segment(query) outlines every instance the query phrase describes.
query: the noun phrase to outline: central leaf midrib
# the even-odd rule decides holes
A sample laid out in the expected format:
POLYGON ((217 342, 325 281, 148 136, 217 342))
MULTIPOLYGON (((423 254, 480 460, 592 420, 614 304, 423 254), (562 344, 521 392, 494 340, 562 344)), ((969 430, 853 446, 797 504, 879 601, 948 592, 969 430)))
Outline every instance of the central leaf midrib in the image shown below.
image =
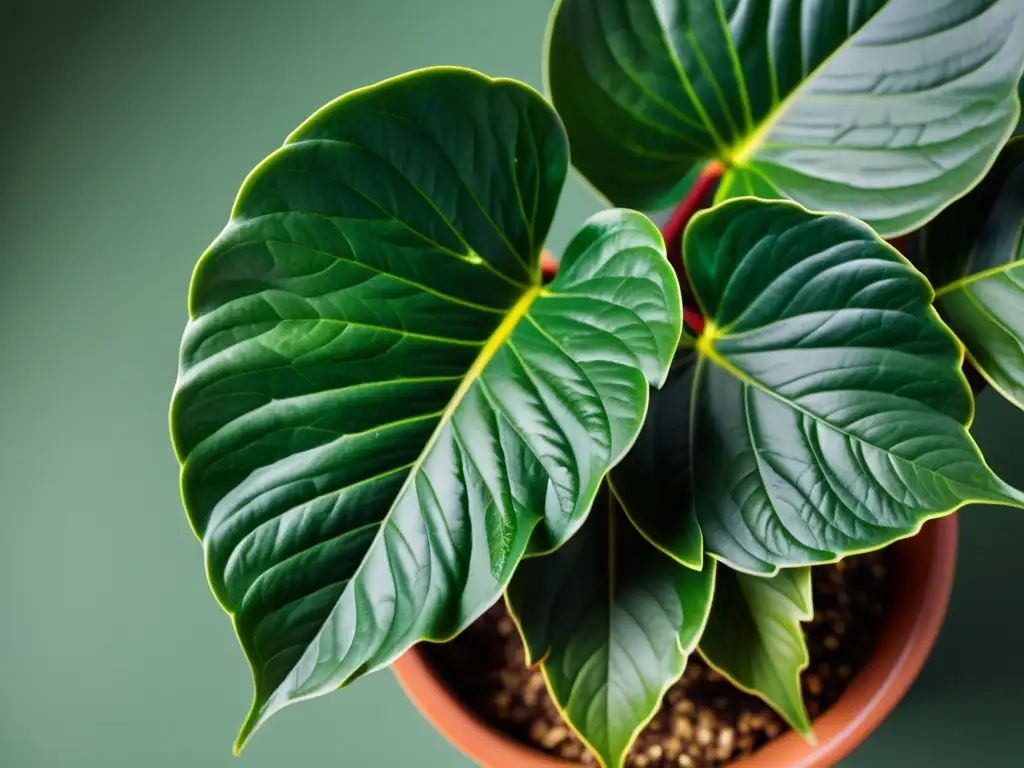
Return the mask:
MULTIPOLYGON (((480 377, 486 367, 512 334, 519 322, 527 313, 535 301, 545 290, 543 285, 533 285, 520 297, 490 337, 466 373, 441 416, 437 425, 413 464, 387 512, 381 519, 379 530, 367 548, 367 554, 381 542, 381 534, 388 524, 399 500, 408 492, 424 462, 429 455, 444 429, 472 386, 480 377)), ((339 598, 359 579, 367 560, 365 555, 353 573, 339 598)), ((264 710, 274 695, 268 696, 259 710, 264 710)), ((307 650, 322 630, 322 626, 306 646, 307 650)), ((279 683, 275 692, 281 688, 279 683)))
POLYGON ((760 121, 758 126, 747 138, 728 154, 727 161, 738 167, 745 168, 754 155, 758 152, 774 128, 781 120, 792 104, 801 97, 803 92, 840 53, 846 50, 853 40, 874 21, 878 14, 888 7, 889 2, 885 2, 873 13, 850 35, 815 67, 805 75, 799 84, 787 95, 760 121))
POLYGON ((935 290, 935 299, 938 299, 945 295, 958 290, 964 289, 976 282, 983 279, 1008 272, 1018 267, 1024 266, 1024 260, 1018 259, 962 277, 936 289, 935 290))
POLYGON ((979 301, 978 297, 968 290, 962 290, 963 295, 973 308, 984 318, 990 321, 996 329, 1003 332, 1011 339, 1024 351, 1024 346, 1021 341, 1020 335, 1017 331, 1006 324, 1007 320, 995 314, 986 306, 979 301))
MULTIPOLYGON (((778 507, 771 491, 771 487, 765 474, 763 458, 757 448, 758 444, 750 415, 750 403, 746 391, 742 392, 743 412, 748 441, 752 449, 754 465, 760 482, 764 489, 765 496, 771 509, 772 513, 781 526, 781 531, 794 546, 805 551, 813 548, 800 541, 783 522, 778 507)), ((764 558, 759 557, 747 549, 748 553, 755 558, 764 562, 764 558)), ((769 468, 778 473, 769 463, 769 468)), ((765 550, 769 548, 762 544, 765 550)))
POLYGON ((709 343, 700 345, 700 350, 708 359, 744 384, 758 389, 771 397, 817 422, 827 426, 843 436, 900 460, 910 463, 915 467, 939 479, 944 483, 954 482, 958 485, 965 485, 956 481, 951 481, 936 471, 926 467, 920 466, 909 459, 894 453, 888 449, 874 444, 863 438, 851 433, 847 430, 810 411, 782 395, 738 368, 723 357, 709 343))

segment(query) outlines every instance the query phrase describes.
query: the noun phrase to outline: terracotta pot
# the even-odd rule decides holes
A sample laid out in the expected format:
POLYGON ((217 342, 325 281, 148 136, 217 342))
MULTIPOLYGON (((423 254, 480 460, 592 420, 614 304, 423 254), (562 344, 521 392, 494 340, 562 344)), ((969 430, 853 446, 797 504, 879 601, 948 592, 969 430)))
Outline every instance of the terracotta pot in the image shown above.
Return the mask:
MULTIPOLYGON (((789 731, 750 757, 733 764, 745 768, 820 768, 831 766, 850 753, 876 729, 904 695, 919 672, 934 643, 945 614, 953 582, 956 553, 957 525, 954 515, 927 523, 917 536, 894 544, 896 568, 892 576, 892 601, 875 652, 834 706, 813 721, 818 744, 811 748, 796 734, 789 731)), ((393 668, 404 690, 426 718, 463 753, 486 768, 563 768, 578 765, 542 754, 487 725, 451 693, 415 647, 395 663, 393 668)))

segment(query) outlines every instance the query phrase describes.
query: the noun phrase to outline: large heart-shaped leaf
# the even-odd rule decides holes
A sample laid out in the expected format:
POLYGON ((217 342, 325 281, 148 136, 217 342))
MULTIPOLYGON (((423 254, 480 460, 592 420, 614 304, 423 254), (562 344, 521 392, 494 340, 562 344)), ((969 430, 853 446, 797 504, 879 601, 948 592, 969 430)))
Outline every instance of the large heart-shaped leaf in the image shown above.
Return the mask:
POLYGON ((188 515, 205 548, 208 573, 215 595, 231 615, 255 677, 255 700, 238 744, 277 709, 296 700, 325 693, 388 663, 420 638, 443 639, 461 630, 500 595, 539 521, 555 544, 579 527, 607 471, 634 441, 646 408, 648 385, 662 382, 681 330, 678 287, 656 228, 638 213, 610 210, 590 220, 567 249, 556 281, 541 287, 540 253, 567 170, 567 145, 556 114, 535 91, 512 81, 493 80, 466 70, 444 68, 413 73, 342 97, 316 113, 246 179, 227 227, 201 259, 194 275, 171 421, 188 515))
POLYGON ((708 552, 743 570, 771 574, 777 567, 813 564, 884 545, 916 532, 926 519, 950 512, 967 502, 1023 503, 1024 495, 994 477, 967 431, 974 405, 962 371, 963 350, 931 306, 932 290, 920 273, 865 225, 847 216, 812 214, 794 203, 748 199, 731 201, 696 216, 685 234, 683 259, 707 323, 697 345, 700 356, 693 406, 693 503, 708 552))
POLYGON ((972 364, 1002 394, 1024 409, 1024 137, 1018 137, 1005 147, 985 180, 968 195, 955 203, 922 231, 918 258, 920 265, 936 287, 937 305, 952 329, 965 345, 972 364))
POLYGON ((520 626, 530 663, 539 662, 550 692, 568 722, 606 767, 619 768, 638 733, 657 711, 666 690, 683 672, 687 658, 701 636, 711 602, 716 564, 709 559, 701 572, 686 567, 651 546, 630 524, 618 508, 614 495, 606 491, 600 496, 582 529, 566 544, 551 554, 522 561, 507 591, 509 605, 520 626))
POLYGON ((811 724, 802 696, 800 674, 809 664, 809 655, 801 623, 813 618, 811 573, 808 567, 785 569, 769 578, 741 573, 721 565, 717 571, 714 603, 704 632, 699 643, 700 653, 710 665, 742 689, 758 696, 772 707, 794 728, 807 737, 811 737, 811 724))
POLYGON ((859 217, 886 237, 913 230, 980 179, 1018 120, 1016 88, 1024 61, 1024 4, 1017 0, 844 0, 810 3, 785 0, 560 0, 553 19, 548 52, 548 88, 570 135, 574 165, 614 204, 656 210, 679 200, 682 182, 692 164, 714 157, 727 164, 718 199, 739 195, 786 196, 815 209, 836 210, 859 217))
POLYGON ((677 353, 664 386, 651 391, 648 410, 644 425, 631 450, 609 475, 609 481, 626 514, 642 535, 656 547, 688 567, 701 569, 704 561, 702 536, 696 515, 688 502, 691 494, 690 477, 691 451, 701 449, 690 445, 690 394, 692 390, 697 357, 693 347, 683 346, 677 353))

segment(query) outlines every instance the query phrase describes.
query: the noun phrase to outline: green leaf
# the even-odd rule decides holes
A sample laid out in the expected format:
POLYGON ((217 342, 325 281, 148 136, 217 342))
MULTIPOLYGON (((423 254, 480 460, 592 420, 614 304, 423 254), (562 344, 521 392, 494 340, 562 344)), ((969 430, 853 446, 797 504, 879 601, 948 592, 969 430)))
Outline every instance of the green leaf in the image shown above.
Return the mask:
POLYGON ((701 569, 704 561, 702 533, 689 500, 691 496, 690 398, 697 357, 693 348, 683 347, 677 352, 664 387, 651 390, 647 415, 641 432, 628 454, 610 473, 609 480, 626 514, 643 536, 656 547, 688 567, 701 569))
MULTIPOLYGON (((1014 132, 1014 136, 1024 135, 1024 113, 1022 113, 1014 132)), ((1018 99, 1024 104, 1024 77, 1018 82, 1018 99)))
POLYGON ((955 203, 921 232, 918 261, 937 289, 937 306, 952 329, 965 345, 972 364, 1004 396, 1024 409, 1024 136, 1008 142, 986 179, 968 195, 955 203))
POLYGON ((809 655, 801 623, 813 618, 811 570, 807 567, 786 569, 769 578, 748 575, 720 565, 717 572, 714 601, 706 627, 699 643, 699 651, 708 663, 744 691, 758 696, 773 708, 796 730, 813 743, 811 723, 802 696, 800 674, 809 664, 809 655))
POLYGON ((876 548, 917 532, 924 522, 969 502, 1022 504, 1024 496, 994 476, 968 433, 974 403, 961 369, 963 350, 931 306, 932 292, 925 278, 863 223, 845 216, 814 214, 793 203, 743 199, 728 202, 696 216, 683 238, 685 267, 708 323, 697 345, 701 358, 695 380, 693 411, 693 501, 707 551, 741 570, 771 574, 778 568, 832 561, 844 555, 876 548))
POLYGON ((580 526, 607 471, 627 450, 641 426, 649 385, 663 381, 682 327, 677 283, 656 228, 639 213, 609 210, 589 220, 568 248, 554 283, 541 287, 540 255, 567 169, 566 137, 552 108, 527 86, 450 67, 409 74, 341 97, 312 116, 246 179, 226 228, 200 260, 194 276, 170 420, 188 516, 202 541, 213 592, 231 615, 254 676, 256 696, 237 747, 278 708, 333 690, 392 661, 419 639, 445 640, 465 627, 501 594, 538 523, 557 544, 580 526))
POLYGON ((727 164, 718 199, 738 195, 785 196, 816 210, 837 210, 861 218, 886 237, 912 230, 976 184, 1017 122, 1019 107, 1016 89, 1024 61, 1024 5, 1018 0, 838 0, 814 3, 766 0, 561 0, 554 13, 549 39, 547 73, 549 91, 570 135, 574 165, 615 205, 654 210, 679 198, 681 181, 694 163, 716 158, 727 164))
POLYGON ((633 528, 620 511, 612 493, 602 492, 585 524, 575 536, 553 554, 522 561, 507 591, 508 603, 520 627, 531 665, 539 662, 550 691, 567 722, 606 767, 619 768, 635 738, 660 707, 663 695, 681 673, 703 630, 712 598, 715 564, 707 559, 702 571, 690 570, 652 547, 633 528))
POLYGON ((768 200, 777 199, 785 199, 785 195, 778 189, 763 175, 758 171, 748 168, 734 167, 731 172, 725 173, 716 193, 714 203, 738 197, 749 196, 768 200))

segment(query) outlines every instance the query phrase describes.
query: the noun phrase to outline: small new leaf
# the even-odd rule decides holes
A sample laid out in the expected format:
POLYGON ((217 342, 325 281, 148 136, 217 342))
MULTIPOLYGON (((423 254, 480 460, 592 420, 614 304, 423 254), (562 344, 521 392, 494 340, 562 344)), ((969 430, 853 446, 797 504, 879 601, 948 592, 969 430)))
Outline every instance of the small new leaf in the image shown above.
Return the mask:
POLYGON ((706 627, 699 644, 699 652, 709 664, 743 690, 758 696, 768 704, 809 741, 814 741, 810 720, 802 696, 800 676, 809 663, 809 656, 801 623, 813 618, 811 573, 808 567, 785 569, 772 577, 751 576, 719 565, 716 578, 715 598, 706 627))
POLYGON ((551 695, 572 728, 607 768, 620 768, 634 739, 660 707, 664 692, 680 675, 704 628, 712 598, 715 564, 708 558, 701 572, 688 568, 651 546, 624 517, 612 493, 605 489, 581 530, 555 553, 522 561, 507 591, 508 604, 521 629, 530 662, 539 662, 551 695))
POLYGON ((412 73, 342 97, 311 117, 245 181, 227 227, 200 260, 194 275, 171 417, 186 510, 204 548, 212 591, 230 614, 254 675, 255 698, 236 747, 275 711, 292 702, 329 692, 394 660, 419 639, 445 640, 469 624, 500 595, 536 529, 558 545, 580 526, 606 474, 634 441, 646 409, 648 388, 663 382, 681 331, 680 292, 657 229, 639 213, 612 210, 596 215, 577 233, 552 284, 541 286, 540 254, 567 170, 568 146, 558 118, 540 95, 523 85, 452 67, 412 73))

